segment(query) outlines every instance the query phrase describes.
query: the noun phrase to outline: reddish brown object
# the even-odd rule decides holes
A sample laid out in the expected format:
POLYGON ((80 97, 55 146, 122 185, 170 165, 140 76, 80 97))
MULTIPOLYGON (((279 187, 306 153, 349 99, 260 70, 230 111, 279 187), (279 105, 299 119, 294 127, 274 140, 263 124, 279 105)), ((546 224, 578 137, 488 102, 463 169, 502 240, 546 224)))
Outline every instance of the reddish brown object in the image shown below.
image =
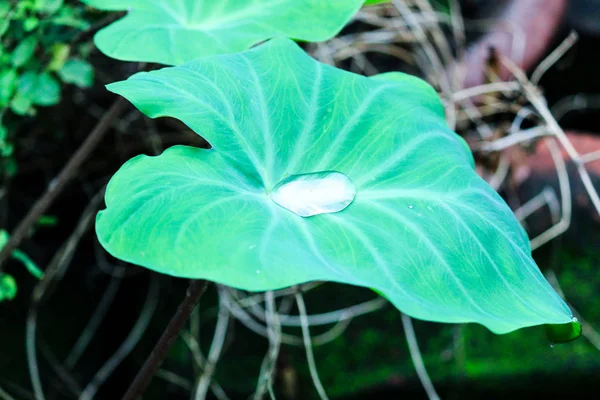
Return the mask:
MULTIPOLYGON (((528 154, 516 148, 508 153, 511 160, 511 179, 521 203, 525 202, 541 192, 547 186, 553 187, 560 200, 557 171, 550 152, 546 144, 546 140, 540 140, 532 153, 528 154)), ((575 164, 560 144, 562 159, 566 162, 570 183, 573 214, 571 228, 567 233, 566 238, 575 245, 580 245, 589 241, 596 241, 600 233, 600 216, 594 207, 580 177, 575 164)), ((567 132, 568 139, 579 154, 585 154, 600 151, 600 134, 576 132, 567 132)), ((549 228, 552 224, 548 210, 541 210, 527 220, 530 233, 532 236, 549 228)), ((585 164, 595 189, 600 192, 600 159, 585 164)))
MULTIPOLYGON (((519 165, 515 165, 516 160, 513 156, 513 179, 515 183, 520 184, 531 176, 541 175, 556 174, 556 168, 545 140, 541 140, 537 144, 533 153, 518 162, 519 165)), ((600 152, 600 134, 576 132, 571 131, 566 133, 569 140, 575 149, 580 154, 592 153, 597 151, 600 152)), ((600 178, 600 159, 586 163, 586 168, 592 176, 600 178)), ((563 160, 569 164, 573 163, 568 154, 561 145, 560 147, 563 160)))
MULTIPOLYGON (((486 83, 485 74, 490 56, 490 50, 494 49, 497 53, 510 58, 520 67, 526 71, 533 67, 546 52, 564 17, 568 2, 567 0, 501 0, 506 4, 501 14, 496 18, 503 20, 469 48, 466 57, 467 72, 464 84, 465 88, 486 83), (522 54, 512 57, 513 49, 513 36, 511 29, 523 32, 523 43, 520 39, 516 44, 523 46, 522 54)), ((504 80, 509 78, 510 74, 504 67, 500 66, 498 71, 500 78, 504 80)))

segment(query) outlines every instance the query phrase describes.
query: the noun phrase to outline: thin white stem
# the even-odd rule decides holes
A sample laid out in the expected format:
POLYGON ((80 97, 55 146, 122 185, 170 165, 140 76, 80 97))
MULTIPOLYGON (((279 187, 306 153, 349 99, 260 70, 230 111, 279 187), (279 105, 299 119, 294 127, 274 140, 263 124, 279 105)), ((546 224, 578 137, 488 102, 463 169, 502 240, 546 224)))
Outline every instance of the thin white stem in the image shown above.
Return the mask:
POLYGON ((578 93, 579 94, 564 97, 554 104, 551 109, 551 113, 557 121, 563 118, 567 114, 571 111, 589 109, 600 109, 600 94, 578 93))
POLYGON ((600 159, 600 150, 599 150, 592 152, 582 155, 581 156, 580 162, 583 164, 589 163, 597 160, 600 159))
POLYGON ((279 322, 279 317, 275 310, 275 302, 272 290, 265 293, 267 328, 269 344, 269 348, 261 366, 257 388, 253 398, 256 400, 262 400, 266 392, 271 393, 273 376, 278 356, 281 343, 281 326, 279 322))
POLYGON ((440 400, 440 399, 426 370, 419 348, 411 318, 408 316, 402 313, 402 322, 412 360, 419 378, 428 396, 429 400, 440 400))
MULTIPOLYGON (((456 49, 456 55, 458 60, 464 59, 466 48, 466 38, 464 22, 461 15, 462 13, 460 4, 458 0, 450 0, 449 4, 450 6, 451 23, 453 36, 456 49)), ((463 63, 455 63, 455 70, 453 71, 452 82, 453 87, 456 89, 463 87, 463 84, 466 71, 466 65, 463 63)))
POLYGON ((479 85, 460 90, 453 93, 452 97, 454 101, 458 102, 475 97, 487 94, 494 93, 510 93, 518 91, 521 88, 518 82, 511 81, 509 82, 497 82, 479 85))
POLYGON ((569 156, 575 163, 578 173, 589 196, 597 212, 600 213, 600 198, 594 187, 588 172, 581 161, 580 156, 570 141, 549 110, 545 101, 537 92, 536 88, 527 79, 524 73, 509 59, 505 57, 500 57, 503 63, 521 84, 525 95, 541 117, 545 122, 550 132, 555 135, 569 156))
POLYGON ((45 272, 44 278, 37 284, 33 291, 31 298, 31 304, 26 323, 26 355, 30 378, 34 394, 36 400, 45 400, 37 359, 36 338, 37 320, 38 310, 44 297, 51 286, 59 283, 64 275, 71 261, 80 240, 89 227, 92 220, 96 212, 98 205, 103 197, 104 187, 93 197, 83 213, 74 231, 60 249, 54 256, 45 272))
POLYGON ((39 368, 37 360, 36 335, 37 319, 37 312, 29 313, 26 325, 26 353, 31 383, 35 399, 38 400, 45 400, 43 389, 39 372, 39 368))
POLYGON ((566 165, 561 153, 559 146, 554 138, 547 138, 546 143, 549 150, 557 171, 558 176, 562 207, 562 213, 560 221, 549 229, 531 240, 531 247, 533 251, 558 236, 567 230, 570 225, 571 220, 572 204, 570 182, 566 165))
MULTIPOLYGON (((239 305, 243 308, 249 307, 256 303, 264 300, 264 296, 261 294, 254 294, 238 300, 239 305)), ((320 286, 326 282, 310 282, 305 284, 299 285, 299 290, 305 293, 320 286)), ((286 296, 294 294, 295 290, 292 288, 281 289, 283 290, 274 291, 273 295, 275 299, 286 296)))
POLYGON ((493 137, 493 133, 489 125, 484 123, 480 123, 482 120, 482 116, 479 110, 473 103, 470 99, 465 99, 461 106, 469 119, 475 123, 476 129, 482 139, 489 139, 493 137))
MULTIPOLYGON (((265 315, 259 306, 247 306, 252 311, 252 315, 239 306, 235 301, 230 304, 229 309, 233 316, 249 329, 258 334, 268 339, 269 337, 268 328, 263 325, 254 319, 253 316, 259 319, 263 319, 258 315, 265 315)), ((349 325, 352 319, 344 317, 335 323, 333 327, 327 331, 311 338, 313 347, 323 345, 337 338, 349 325)), ((303 346, 303 338, 281 332, 280 338, 281 342, 285 344, 297 346, 303 346)), ((282 313, 285 305, 291 304, 285 301, 290 298, 284 297, 281 303, 279 315, 287 315, 282 313)), ((306 316, 310 325, 310 320, 311 316, 306 316)))
POLYGON ((523 221, 532 214, 546 205, 548 205, 551 212, 552 222, 554 224, 558 222, 560 218, 560 204, 553 188, 549 187, 545 187, 540 193, 529 200, 514 211, 515 216, 519 221, 523 221))
POLYGON ((222 286, 218 285, 219 298, 220 306, 214 336, 212 341, 203 373, 196 388, 194 399, 197 400, 204 400, 211 382, 215 369, 223 347, 228 327, 230 314, 228 305, 230 298, 226 289, 222 286))
POLYGON ((276 399, 272 386, 269 386, 268 388, 268 392, 270 400, 276 400, 276 399))
POLYGON ((98 371, 84 389, 78 400, 92 400, 100 387, 133 349, 139 341, 146 330, 158 303, 159 297, 159 286, 158 281, 152 274, 145 302, 139 317, 128 335, 118 349, 98 371))
POLYGON ((193 386, 191 381, 171 371, 164 369, 160 369, 156 372, 155 376, 181 388, 187 391, 191 391, 193 386))
POLYGON ((451 97, 452 89, 447 75, 446 75, 444 66, 434 47, 429 41, 423 28, 419 23, 414 14, 402 0, 392 0, 392 3, 395 7, 410 25, 411 32, 412 32, 419 43, 422 47, 434 70, 440 72, 439 79, 439 84, 444 94, 450 99, 451 97))
POLYGON ((510 130, 510 134, 513 134, 521 130, 521 125, 526 119, 530 117, 534 117, 537 115, 531 108, 527 107, 522 107, 517 113, 511 124, 510 130))
POLYGON ((532 74, 530 80, 532 84, 537 85, 543 76, 551 66, 552 66, 576 43, 578 39, 578 35, 575 31, 571 31, 565 40, 544 59, 536 68, 532 74))
POLYGON ((122 277, 114 275, 111 279, 106 290, 92 315, 92 316, 73 347, 65 359, 64 364, 65 368, 72 370, 79 360, 87 348, 87 347, 93 338, 100 324, 104 318, 115 297, 121 282, 122 277))
POLYGON ((17 400, 13 397, 7 392, 0 387, 0 400, 17 400))
MULTIPOLYGON (((374 312, 382 308, 388 304, 384 298, 379 297, 372 300, 354 305, 346 308, 320 314, 315 314, 307 316, 310 326, 315 326, 333 324, 339 323, 340 321, 352 319, 358 316, 374 312)), ((300 316, 282 314, 278 315, 282 326, 301 326, 302 324, 300 316)), ((266 318, 264 313, 259 312, 255 314, 256 316, 264 321, 266 318)))
MULTIPOLYGON (((191 328, 189 332, 184 330, 181 334, 181 337, 184 341, 188 347, 193 357, 196 364, 200 369, 204 369, 206 362, 206 360, 201 351, 200 346, 196 337, 198 337, 198 334, 194 335, 192 329, 191 328)), ((210 387, 213 393, 218 400, 227 400, 229 399, 226 393, 219 383, 214 379, 213 379, 210 385, 210 387)), ((190 387, 194 385, 190 385, 190 387)))
POLYGON ((490 142, 480 142, 472 146, 473 150, 479 150, 489 152, 495 152, 504 150, 515 145, 523 143, 531 140, 537 138, 551 135, 546 126, 537 126, 537 127, 515 132, 509 135, 490 142))
MULTIPOLYGON (((451 65, 454 59, 450 45, 439 23, 432 25, 430 31, 435 45, 440 55, 440 61, 446 66, 451 65)), ((414 0, 414 2, 421 11, 421 14, 431 14, 435 15, 435 12, 428 0, 414 0)), ((440 71, 440 73, 448 73, 444 71, 440 71)), ((451 89, 452 87, 451 82, 449 82, 451 89)))
POLYGON ((498 166, 496 170, 489 180, 488 184, 495 190, 498 191, 502 185, 502 184, 508 175, 510 168, 510 163, 508 158, 506 155, 502 154, 499 161, 498 166))
POLYGON ((321 400, 328 400, 328 397, 323 387, 319 378, 313 353, 308 321, 306 309, 303 297, 300 292, 296 292, 295 297, 302 323, 302 329, 304 345, 306 351, 306 355, 310 373, 315 387, 321 400))

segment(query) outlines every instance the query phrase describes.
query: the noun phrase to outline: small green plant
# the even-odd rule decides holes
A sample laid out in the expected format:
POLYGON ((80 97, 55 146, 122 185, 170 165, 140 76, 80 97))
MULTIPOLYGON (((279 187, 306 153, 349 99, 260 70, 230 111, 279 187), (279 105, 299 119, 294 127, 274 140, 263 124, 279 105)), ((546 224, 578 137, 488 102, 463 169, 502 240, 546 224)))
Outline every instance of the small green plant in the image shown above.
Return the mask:
POLYGON ((89 23, 84 15, 84 8, 81 4, 64 2, 60 0, 14 0, 0 2, 0 154, 4 157, 10 156, 13 150, 9 134, 16 126, 18 118, 7 122, 7 114, 10 110, 15 116, 30 116, 35 114, 37 106, 51 106, 59 103, 61 91, 60 81, 82 87, 91 86, 93 79, 93 69, 85 59, 89 49, 84 46, 72 47, 70 43, 77 33, 89 27, 89 23))
MULTIPOLYGON (((7 300, 11 300, 17 295, 17 284, 14 278, 10 275, 6 273, 0 272, 0 302, 7 300)), ((43 273, 29 257, 23 252, 19 250, 14 250, 12 253, 12 258, 20 262, 29 272, 33 276, 38 279, 43 279, 43 273)), ((9 239, 8 233, 4 230, 0 230, 0 249, 2 249, 9 239)))

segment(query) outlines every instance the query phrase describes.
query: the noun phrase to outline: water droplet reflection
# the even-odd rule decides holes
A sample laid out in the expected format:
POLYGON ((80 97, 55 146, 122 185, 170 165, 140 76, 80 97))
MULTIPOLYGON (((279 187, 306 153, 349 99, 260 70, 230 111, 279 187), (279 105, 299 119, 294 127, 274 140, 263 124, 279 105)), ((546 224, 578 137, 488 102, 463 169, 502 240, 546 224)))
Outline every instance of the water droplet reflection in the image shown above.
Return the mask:
POLYGON ((334 171, 323 171, 314 173, 294 175, 287 177, 276 185, 271 195, 272 200, 280 206, 302 217, 308 217, 319 214, 339 212, 349 206, 355 198, 356 192, 354 184, 345 174, 334 171))

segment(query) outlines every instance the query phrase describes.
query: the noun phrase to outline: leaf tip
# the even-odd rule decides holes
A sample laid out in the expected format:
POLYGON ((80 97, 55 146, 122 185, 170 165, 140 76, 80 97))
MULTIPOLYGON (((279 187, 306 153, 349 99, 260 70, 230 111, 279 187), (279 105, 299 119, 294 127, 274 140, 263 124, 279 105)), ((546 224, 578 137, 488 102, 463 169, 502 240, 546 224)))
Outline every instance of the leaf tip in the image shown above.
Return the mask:
POLYGON ((552 344, 565 343, 572 341, 576 339, 581 335, 582 331, 582 327, 580 322, 576 318, 572 318, 571 322, 563 324, 551 324, 545 325, 546 334, 548 338, 552 344))

